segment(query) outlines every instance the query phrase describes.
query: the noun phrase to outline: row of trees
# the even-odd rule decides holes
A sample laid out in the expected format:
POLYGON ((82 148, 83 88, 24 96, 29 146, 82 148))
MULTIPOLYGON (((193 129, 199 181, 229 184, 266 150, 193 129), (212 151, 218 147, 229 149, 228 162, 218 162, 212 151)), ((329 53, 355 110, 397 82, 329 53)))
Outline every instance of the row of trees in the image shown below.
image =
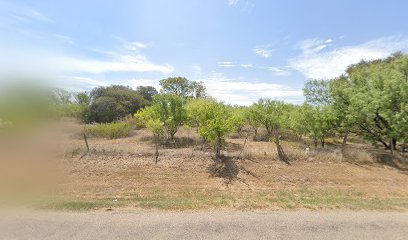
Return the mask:
POLYGON ((300 139, 305 136, 312 140, 315 147, 319 144, 325 148, 326 139, 330 137, 343 137, 343 151, 349 134, 352 133, 374 143, 380 143, 387 149, 395 151, 399 142, 403 151, 408 138, 408 56, 400 54, 395 54, 389 58, 368 62, 364 61, 349 67, 344 75, 330 80, 311 80, 306 83, 304 89, 305 103, 301 105, 295 105, 272 99, 262 99, 248 107, 230 106, 210 98, 204 98, 205 92, 192 98, 185 85, 177 81, 170 81, 165 84, 169 90, 153 97, 152 105, 143 109, 135 115, 140 122, 155 132, 155 136, 165 135, 167 139, 171 141, 181 125, 185 124, 196 129, 199 135, 213 147, 216 156, 220 156, 227 134, 236 131, 241 132, 244 126, 250 126, 256 139, 260 127, 266 131, 267 139, 275 143, 279 158, 286 161, 286 157, 280 143, 281 139, 287 135, 293 135, 300 139))
POLYGON ((387 149, 395 151, 399 145, 403 151, 408 140, 408 56, 398 53, 384 59, 369 62, 363 61, 348 68, 345 74, 334 79, 326 81, 322 80, 318 80, 310 81, 305 87, 305 96, 308 103, 323 109, 328 109, 335 118, 330 120, 336 132, 342 135, 344 144, 349 133, 354 133, 373 143, 380 143, 387 149))
MULTIPOLYGON (((400 146, 403 151, 408 138, 408 55, 394 54, 390 58, 368 62, 364 61, 349 67, 344 75, 330 80, 310 80, 305 84, 304 93, 306 100, 302 105, 295 105, 272 99, 261 99, 249 107, 232 106, 215 100, 207 96, 203 83, 191 81, 183 77, 168 78, 160 81, 161 89, 160 93, 152 87, 140 87, 135 90, 122 86, 99 87, 89 93, 79 93, 74 96, 75 101, 81 106, 81 118, 86 122, 112 122, 134 113, 138 123, 152 130, 157 144, 160 137, 172 142, 180 126, 185 125, 194 128, 203 139, 213 147, 216 156, 220 157, 227 135, 233 132, 244 133, 243 129, 250 127, 256 140, 260 128, 267 134, 265 139, 275 142, 279 159, 288 160, 281 146, 281 140, 290 135, 300 139, 306 137, 312 141, 315 146, 325 147, 326 139, 330 137, 342 137, 344 147, 350 132, 372 142, 382 144, 385 148, 395 151, 400 146)), ((69 104, 73 97, 61 90, 56 94, 60 103, 69 104)))

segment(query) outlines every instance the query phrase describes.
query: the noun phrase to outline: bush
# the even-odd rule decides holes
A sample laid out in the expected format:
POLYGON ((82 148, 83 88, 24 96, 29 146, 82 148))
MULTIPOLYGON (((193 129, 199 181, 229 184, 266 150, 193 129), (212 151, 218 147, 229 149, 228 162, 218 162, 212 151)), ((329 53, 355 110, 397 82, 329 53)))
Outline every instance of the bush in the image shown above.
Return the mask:
POLYGON ((136 112, 140 109, 150 104, 149 102, 139 95, 137 91, 130 89, 132 88, 121 86, 112 86, 108 87, 100 87, 96 88, 91 92, 90 96, 91 100, 91 104, 87 107, 82 116, 82 120, 87 123, 91 123, 95 122, 102 123, 107 123, 112 122, 127 116, 136 112))
POLYGON ((96 124, 88 126, 86 126, 84 130, 86 135, 89 137, 100 137, 112 139, 122 138, 127 137, 129 136, 132 129, 132 127, 129 123, 123 122, 119 122, 117 123, 106 123, 96 124))

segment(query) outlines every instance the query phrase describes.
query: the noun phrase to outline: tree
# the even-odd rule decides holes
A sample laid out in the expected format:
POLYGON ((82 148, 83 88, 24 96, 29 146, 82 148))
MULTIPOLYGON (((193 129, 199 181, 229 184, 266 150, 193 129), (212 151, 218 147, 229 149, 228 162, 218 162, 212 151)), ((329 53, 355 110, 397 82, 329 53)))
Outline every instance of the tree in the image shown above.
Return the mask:
POLYGON ((150 102, 152 102, 153 96, 157 94, 158 94, 158 92, 154 87, 150 86, 139 86, 136 88, 136 92, 140 95, 145 99, 150 102))
POLYGON ((221 155, 221 151, 225 145, 225 141, 227 134, 234 130, 234 122, 232 118, 232 113, 231 108, 222 103, 216 101, 211 99, 197 99, 189 102, 186 107, 188 115, 190 120, 190 124, 197 127, 198 134, 210 143, 215 153, 216 158, 219 158, 221 155))
POLYGON ((84 91, 85 92, 79 92, 74 94, 75 102, 80 105, 86 106, 90 104, 90 97, 88 92, 84 91))
POLYGON ((333 112, 331 106, 312 106, 305 103, 302 107, 302 111, 303 117, 302 122, 304 126, 306 133, 309 137, 313 139, 314 145, 317 149, 318 141, 320 141, 322 147, 325 148, 325 142, 326 138, 332 135, 334 130, 334 125, 336 116, 333 112))
POLYGON ((183 77, 169 77, 169 78, 161 80, 160 79, 160 84, 162 88, 162 93, 172 94, 185 98, 191 95, 192 91, 191 90, 190 81, 187 79, 183 77))
POLYGON ((138 112, 135 116, 140 119, 143 124, 147 125, 149 121, 158 121, 162 123, 164 131, 166 135, 167 140, 174 140, 174 137, 177 132, 179 127, 185 122, 187 117, 186 112, 184 108, 184 103, 183 99, 179 96, 172 94, 158 94, 153 97, 153 101, 152 105, 138 112))
POLYGON ((84 113, 83 116, 85 122, 110 122, 115 121, 128 115, 133 114, 148 104, 146 100, 134 90, 129 87, 115 85, 107 87, 99 87, 92 90, 90 94, 91 103, 84 113))
POLYGON ((206 89, 203 82, 190 81, 190 86, 192 94, 192 98, 198 99, 201 98, 205 98, 206 96, 206 89))
POLYGON ((58 104, 62 104, 63 105, 72 103, 71 101, 72 93, 64 89, 58 89, 58 88, 54 90, 55 96, 58 104))
POLYGON ((206 96, 205 89, 203 82, 199 82, 191 81, 183 77, 171 77, 166 79, 160 80, 160 84, 162 88, 162 93, 166 93, 173 94, 177 95, 185 99, 186 98, 203 98, 206 96))
POLYGON ((364 62, 351 66, 347 70, 347 78, 344 87, 348 97, 349 103, 348 109, 350 121, 358 127, 358 133, 362 134, 366 139, 375 142, 379 142, 392 151, 396 149, 398 141, 406 141, 405 120, 407 115, 406 106, 408 102, 408 55, 397 54, 385 59, 368 62, 364 62))
POLYGON ((258 106, 255 104, 254 104, 246 108, 245 115, 246 121, 251 127, 254 133, 253 139, 256 140, 257 138, 258 130, 261 125, 260 117, 261 117, 259 109, 258 111, 258 106))
POLYGON ((313 105, 326 105, 330 104, 332 99, 331 98, 329 90, 329 81, 325 80, 310 80, 305 83, 304 89, 303 87, 303 92, 306 99, 306 103, 313 105))
POLYGON ((163 130, 164 122, 157 118, 152 117, 155 116, 154 109, 150 107, 146 107, 146 108, 139 110, 135 115, 138 124, 142 125, 146 127, 150 130, 151 130, 153 134, 153 138, 155 145, 155 161, 156 165, 158 163, 159 153, 159 139, 162 134, 163 134, 163 130))
POLYGON ((252 109, 255 119, 260 125, 264 126, 268 134, 268 137, 273 139, 276 146, 279 159, 288 163, 288 159, 283 150, 280 144, 281 133, 281 129, 284 124, 286 124, 286 119, 284 118, 284 114, 287 110, 287 106, 284 102, 276 100, 268 99, 259 99, 257 103, 253 104, 252 109))

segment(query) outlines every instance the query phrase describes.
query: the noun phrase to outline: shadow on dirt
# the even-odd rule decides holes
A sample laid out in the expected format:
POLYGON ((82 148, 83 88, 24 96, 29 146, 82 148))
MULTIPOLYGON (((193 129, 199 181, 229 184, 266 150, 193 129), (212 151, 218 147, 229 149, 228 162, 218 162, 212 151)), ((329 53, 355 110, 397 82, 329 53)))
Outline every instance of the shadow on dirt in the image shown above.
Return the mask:
POLYGON ((221 156, 220 158, 216 159, 214 157, 214 163, 211 164, 207 169, 207 171, 210 175, 212 177, 222 178, 224 182, 227 186, 238 180, 248 186, 244 179, 239 178, 238 175, 241 172, 247 175, 254 176, 252 177, 258 178, 255 174, 241 166, 238 166, 235 161, 234 158, 226 156, 221 156))

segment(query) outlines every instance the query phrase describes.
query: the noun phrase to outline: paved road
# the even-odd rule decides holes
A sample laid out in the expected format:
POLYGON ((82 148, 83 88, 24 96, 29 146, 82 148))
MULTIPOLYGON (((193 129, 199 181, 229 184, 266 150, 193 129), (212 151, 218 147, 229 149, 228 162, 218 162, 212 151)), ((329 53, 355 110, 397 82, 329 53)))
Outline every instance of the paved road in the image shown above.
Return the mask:
POLYGON ((190 213, 114 212, 106 212, 71 213, 57 212, 33 212, 16 215, 4 214, 0 215, 0 239, 39 239, 43 240, 50 239, 343 239, 408 239, 408 213, 356 212, 311 212, 307 211, 285 212, 210 212, 190 213))

